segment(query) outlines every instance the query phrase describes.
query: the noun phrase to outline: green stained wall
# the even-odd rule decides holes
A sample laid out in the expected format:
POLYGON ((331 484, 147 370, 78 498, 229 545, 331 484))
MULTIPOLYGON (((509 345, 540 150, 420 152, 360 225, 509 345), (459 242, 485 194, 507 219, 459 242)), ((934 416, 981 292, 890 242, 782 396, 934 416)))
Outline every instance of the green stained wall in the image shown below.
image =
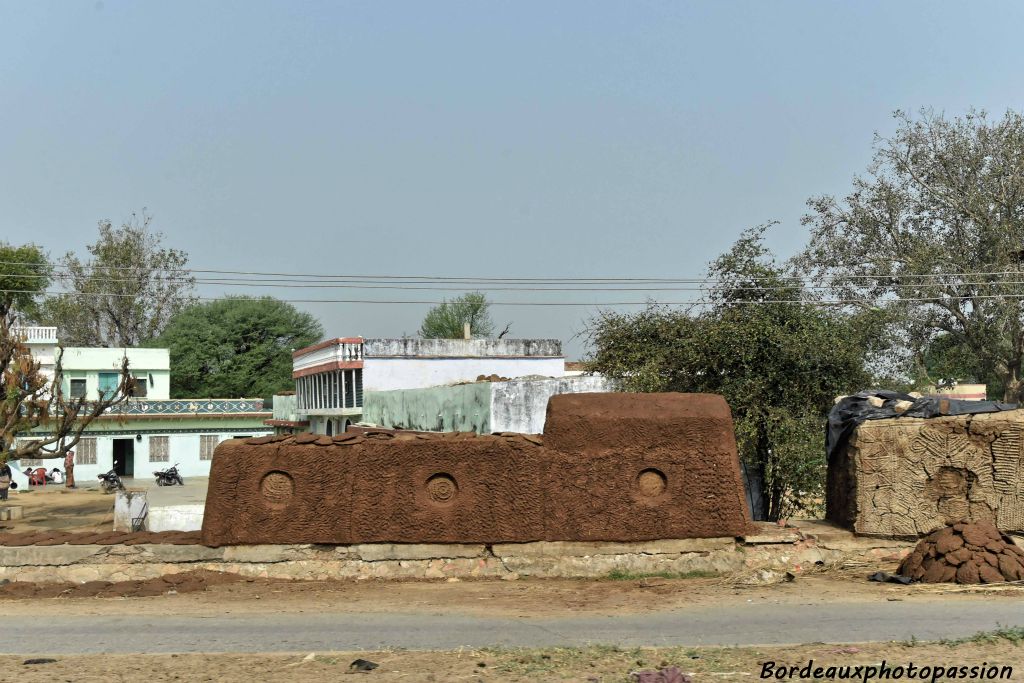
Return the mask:
POLYGON ((390 391, 366 391, 364 396, 362 421, 390 429, 408 429, 424 431, 473 431, 484 434, 491 433, 490 421, 491 385, 488 381, 461 385, 390 391))

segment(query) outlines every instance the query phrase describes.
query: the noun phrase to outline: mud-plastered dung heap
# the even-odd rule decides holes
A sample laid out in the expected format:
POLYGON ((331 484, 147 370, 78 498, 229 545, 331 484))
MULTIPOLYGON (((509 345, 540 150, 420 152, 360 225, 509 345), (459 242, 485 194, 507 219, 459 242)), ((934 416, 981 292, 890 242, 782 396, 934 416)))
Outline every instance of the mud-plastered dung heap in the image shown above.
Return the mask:
POLYGON ((267 437, 222 443, 214 454, 203 525, 203 542, 209 545, 276 543, 481 543, 576 540, 627 541, 745 535, 750 526, 740 474, 730 410, 721 396, 698 394, 614 394, 555 395, 549 402, 545 435, 450 433, 441 434, 368 432, 326 436, 267 437))
POLYGON ((857 427, 846 445, 829 463, 827 497, 827 518, 860 534, 916 537, 964 519, 990 522, 1011 533, 1024 530, 1024 409, 994 413, 926 418, 896 418, 867 421, 857 427))
POLYGON ((962 522, 942 528, 922 539, 900 566, 898 574, 927 583, 955 582, 964 584, 995 583, 1024 579, 1024 549, 1016 545, 1011 537, 1001 533, 993 524, 985 522, 962 522))

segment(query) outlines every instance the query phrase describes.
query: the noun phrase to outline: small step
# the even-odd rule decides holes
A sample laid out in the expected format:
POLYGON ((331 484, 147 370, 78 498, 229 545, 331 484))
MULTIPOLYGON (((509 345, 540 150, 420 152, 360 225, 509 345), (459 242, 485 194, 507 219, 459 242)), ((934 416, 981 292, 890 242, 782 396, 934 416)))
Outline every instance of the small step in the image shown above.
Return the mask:
POLYGON ((0 507, 0 521, 8 521, 22 519, 23 517, 23 506, 10 505, 12 506, 6 506, 0 507))

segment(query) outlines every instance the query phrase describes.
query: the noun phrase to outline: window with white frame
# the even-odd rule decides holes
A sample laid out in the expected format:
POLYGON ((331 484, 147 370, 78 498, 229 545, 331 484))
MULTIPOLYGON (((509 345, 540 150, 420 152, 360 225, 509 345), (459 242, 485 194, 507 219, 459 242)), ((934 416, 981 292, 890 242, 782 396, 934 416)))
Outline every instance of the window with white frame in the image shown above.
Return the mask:
POLYGON ((75 465, 92 465, 97 464, 97 439, 93 437, 82 437, 74 448, 75 454, 75 465))
POLYGON ((149 436, 149 462, 169 462, 169 436, 149 436))
POLYGON ((200 460, 208 461, 212 460, 214 452, 219 442, 219 435, 200 435, 200 460))

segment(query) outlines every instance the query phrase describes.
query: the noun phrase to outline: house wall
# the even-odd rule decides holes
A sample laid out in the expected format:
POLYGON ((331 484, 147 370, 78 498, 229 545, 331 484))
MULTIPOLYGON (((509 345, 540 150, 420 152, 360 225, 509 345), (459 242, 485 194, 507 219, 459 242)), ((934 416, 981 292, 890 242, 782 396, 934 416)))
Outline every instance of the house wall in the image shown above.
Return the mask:
POLYGON ((91 400, 98 400, 99 372, 120 372, 122 359, 127 356, 129 363, 129 370, 133 376, 146 379, 148 383, 146 399, 169 399, 170 388, 169 349, 115 348, 98 348, 68 347, 61 358, 64 372, 63 389, 67 395, 70 391, 70 379, 86 379, 87 397, 91 400), (152 385, 148 381, 152 375, 152 385))
POLYGON ((471 382, 481 375, 496 375, 513 378, 533 375, 549 377, 562 377, 564 366, 561 358, 499 358, 491 357, 469 358, 394 358, 366 358, 364 362, 364 392, 397 390, 448 385, 460 382, 471 382))
MULTIPOLYGON (((262 419, 246 418, 224 418, 226 419, 149 421, 137 423, 109 420, 95 422, 83 436, 96 439, 96 464, 75 464, 75 475, 77 484, 96 484, 98 475, 113 468, 114 439, 130 439, 133 444, 134 478, 142 484, 149 484, 154 481, 153 472, 178 464, 180 473, 184 478, 209 476, 211 460, 200 460, 200 435, 217 435, 218 443, 235 437, 260 436, 272 434, 272 429, 262 424, 262 419), (169 460, 165 462, 150 462, 150 439, 154 436, 168 436, 169 460)), ((21 461, 11 461, 12 472, 20 487, 27 487, 27 478, 21 473, 29 465, 21 461)), ((42 464, 32 464, 31 468, 39 467, 64 469, 63 458, 42 460, 42 464)))
POLYGON ((384 391, 438 386, 475 380, 478 376, 496 374, 506 377, 520 377, 530 375, 561 377, 564 373, 564 358, 559 340, 420 339, 366 339, 363 345, 364 371, 363 375, 364 391, 384 391))
POLYGON ((491 430, 490 417, 491 391, 489 382, 481 382, 454 386, 445 386, 389 391, 365 392, 362 421, 390 429, 407 429, 423 431, 459 431, 489 434, 491 430))
POLYGON ((614 383, 602 376, 593 375, 547 379, 517 380, 506 382, 496 382, 491 384, 490 416, 490 429, 494 432, 511 432, 539 434, 544 432, 546 413, 549 400, 553 395, 573 393, 597 393, 614 391, 614 383))
POLYGON ((364 404, 363 421, 390 429, 408 429, 422 431, 472 431, 482 434, 498 432, 543 433, 548 402, 553 395, 569 393, 596 393, 614 391, 614 384, 602 376, 530 379, 501 382, 476 382, 460 385, 388 391, 367 392, 364 404))

